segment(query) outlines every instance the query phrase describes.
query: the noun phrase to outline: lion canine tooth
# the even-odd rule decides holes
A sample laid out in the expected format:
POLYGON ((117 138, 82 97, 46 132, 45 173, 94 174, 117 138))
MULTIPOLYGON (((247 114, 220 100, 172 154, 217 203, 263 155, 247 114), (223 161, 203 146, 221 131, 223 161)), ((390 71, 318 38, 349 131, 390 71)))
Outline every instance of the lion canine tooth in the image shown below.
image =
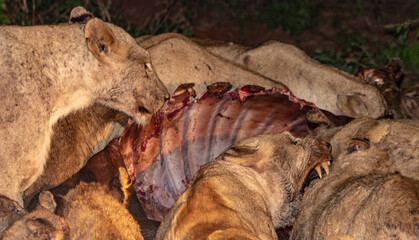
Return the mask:
POLYGON ((331 165, 331 161, 329 161, 331 160, 327 161, 327 165, 330 166, 331 165))
POLYGON ((329 173, 329 165, 328 167, 329 163, 330 162, 322 162, 321 165, 323 168, 327 176, 329 173))
POLYGON ((319 176, 321 179, 322 177, 322 175, 320 165, 317 165, 315 168, 315 170, 319 176))

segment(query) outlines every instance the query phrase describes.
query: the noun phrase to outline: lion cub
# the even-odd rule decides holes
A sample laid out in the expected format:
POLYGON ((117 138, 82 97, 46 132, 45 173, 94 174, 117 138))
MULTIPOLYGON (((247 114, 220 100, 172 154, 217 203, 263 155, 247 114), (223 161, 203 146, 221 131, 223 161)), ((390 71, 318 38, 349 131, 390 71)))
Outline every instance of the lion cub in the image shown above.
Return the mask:
POLYGON ((39 196, 39 203, 36 209, 25 215, 19 220, 15 222, 12 226, 5 231, 1 239, 5 240, 10 239, 18 239, 22 240, 27 239, 54 239, 59 240, 70 239, 69 227, 67 221, 61 217, 57 216, 54 212, 57 205, 52 194, 47 191, 43 191, 39 196))
POLYGON ((17 202, 10 199, 4 196, 0 195, 0 239, 1 237, 3 232, 16 221, 20 218, 25 214, 27 213, 25 209, 18 204, 17 202))
POLYGON ((213 161, 201 167, 194 177, 186 191, 180 196, 167 215, 158 230, 157 239, 277 239, 275 228, 288 226, 293 222, 299 209, 301 197, 300 190, 306 177, 311 169, 316 165, 329 160, 331 148, 328 143, 308 137, 301 139, 295 138, 288 132, 274 135, 261 135, 248 138, 238 142, 213 161))
POLYGON ((114 198, 108 191, 107 187, 97 183, 86 183, 82 182, 67 193, 58 204, 56 214, 64 217, 69 224, 70 230, 70 235, 71 239, 122 239, 143 240, 140 227, 136 221, 124 205, 114 198))
POLYGON ((132 117, 140 124, 148 123, 153 113, 161 107, 168 94, 167 90, 154 71, 149 54, 143 48, 139 47, 131 36, 119 27, 94 18, 83 24, 66 24, 24 27, 20 26, 0 26, 0 97, 2 101, 0 108, 0 170, 0 193, 22 204, 22 192, 30 186, 43 171, 45 162, 48 155, 53 127, 58 120, 72 112, 88 107, 95 102, 123 112, 132 117))

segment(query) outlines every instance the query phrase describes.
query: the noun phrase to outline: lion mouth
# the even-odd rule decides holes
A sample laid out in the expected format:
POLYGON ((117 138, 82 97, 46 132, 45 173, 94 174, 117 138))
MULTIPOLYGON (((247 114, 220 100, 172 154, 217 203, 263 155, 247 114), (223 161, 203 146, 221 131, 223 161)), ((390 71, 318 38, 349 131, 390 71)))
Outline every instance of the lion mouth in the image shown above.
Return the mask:
POLYGON ((308 190, 311 183, 312 182, 317 179, 321 179, 323 176, 328 175, 330 171, 329 169, 330 163, 331 165, 331 160, 326 160, 328 161, 323 161, 319 163, 313 168, 311 168, 311 169, 306 176, 304 181, 300 189, 300 193, 303 194, 308 190))

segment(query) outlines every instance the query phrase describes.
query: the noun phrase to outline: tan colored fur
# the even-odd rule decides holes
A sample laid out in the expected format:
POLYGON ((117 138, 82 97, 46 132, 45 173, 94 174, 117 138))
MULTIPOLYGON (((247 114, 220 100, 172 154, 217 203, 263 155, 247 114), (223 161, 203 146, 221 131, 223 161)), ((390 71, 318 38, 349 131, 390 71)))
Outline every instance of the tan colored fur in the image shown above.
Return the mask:
POLYGON ((31 185, 43 171, 44 165, 49 152, 53 126, 58 120, 72 112, 89 106, 95 102, 117 109, 131 116, 140 124, 146 124, 152 115, 162 104, 168 92, 150 66, 151 61, 147 52, 136 44, 133 38, 119 27, 105 23, 98 19, 92 19, 86 24, 66 24, 28 27, 12 26, 0 26, 0 91, 0 97, 4 100, 0 108, 0 169, 0 180, 0 193, 12 199, 22 201, 18 195, 31 185))
POLYGON ((336 133, 330 142, 332 146, 332 153, 335 160, 337 158, 342 154, 346 153, 348 144, 355 139, 367 140, 372 147, 376 147, 386 152, 394 163, 401 175, 419 180, 419 147, 419 120, 394 120, 356 119, 342 128, 341 130, 336 133))
MULTIPOLYGON (((92 156, 84 167, 82 168, 75 174, 58 186, 51 189, 50 190, 55 196, 62 197, 66 195, 70 190, 75 188, 82 182, 88 183, 95 182, 106 188, 108 193, 125 206, 127 206, 131 193, 131 180, 126 169, 122 158, 119 151, 118 139, 113 139, 103 150, 92 156)), ((28 207, 29 208, 33 207, 36 202, 31 201, 28 207)), ((59 175, 56 173, 52 175, 59 175)))
POLYGON ((27 240, 25 239, 59 240, 70 239, 69 227, 67 221, 60 217, 54 214, 55 209, 57 205, 52 194, 46 191, 41 193, 39 199, 39 204, 35 210, 25 215, 18 221, 13 224, 4 234, 3 239, 16 239, 27 240))
POLYGON ((25 205, 29 203, 31 198, 37 193, 43 190, 49 190, 61 184, 75 174, 85 165, 87 160, 94 152, 97 144, 100 143, 99 150, 108 144, 114 138, 119 136, 121 132, 112 132, 114 125, 121 130, 127 119, 127 115, 103 106, 99 104, 95 104, 87 108, 73 113, 61 119, 54 125, 49 156, 46 162, 44 173, 24 192, 25 205))
POLYGON ((119 182, 121 185, 121 189, 123 197, 123 201, 122 202, 124 206, 128 206, 129 202, 129 199, 132 193, 132 187, 131 189, 132 184, 131 179, 128 174, 127 169, 124 167, 126 166, 122 166, 118 168, 119 178, 119 182))
POLYGON ((69 192, 64 198, 64 204, 61 209, 57 209, 69 223, 71 235, 71 239, 125 239, 142 240, 141 230, 136 221, 124 206, 110 195, 107 191, 105 187, 97 183, 81 183, 77 187, 69 192))
POLYGON ((327 237, 326 240, 357 240, 352 237, 348 235, 334 235, 336 236, 327 237))
POLYGON ((0 195, 0 238, 1 240, 2 233, 10 226, 21 217, 25 214, 27 213, 25 209, 19 205, 19 203, 4 196, 0 195))
POLYGON ((278 135, 262 135, 244 139, 233 146, 215 160, 203 166, 195 175, 187 190, 180 196, 162 223, 157 234, 157 239, 277 239, 275 228, 289 226, 292 222, 299 209, 300 191, 305 177, 313 166, 330 158, 330 148, 326 143, 312 138, 296 139, 286 132, 278 135))
POLYGON ((4 234, 3 238, 4 240, 13 239, 13 240, 17 239, 21 240, 30 239, 38 239, 47 240, 51 239, 58 240, 70 239, 69 236, 69 229, 67 224, 65 220, 46 209, 38 209, 26 215, 20 220, 13 224, 4 234))
POLYGON ((334 161, 329 175, 311 185, 305 194, 302 203, 302 208, 297 219, 294 224, 291 239, 337 239, 332 237, 344 234, 356 239, 419 239, 419 229, 417 224, 419 217, 419 181, 397 174, 397 167, 393 159, 388 156, 387 152, 373 145, 356 148, 347 143, 347 151, 342 152, 334 161))
POLYGON ((253 71, 214 55, 207 51, 190 39, 182 35, 173 33, 167 33, 148 38, 143 41, 140 40, 139 45, 146 49, 150 53, 153 64, 161 79, 171 94, 180 84, 187 83, 195 83, 195 90, 198 96, 203 93, 208 85, 218 82, 228 82, 232 84, 233 88, 241 87, 247 84, 259 85, 268 88, 276 87, 279 88, 286 88, 286 86, 277 80, 273 80, 253 71))
POLYGON ((384 115, 386 108, 386 104, 383 97, 376 88, 364 83, 359 79, 335 68, 318 62, 308 56, 302 51, 294 46, 276 41, 269 41, 255 48, 250 48, 231 43, 218 42, 207 40, 195 40, 208 51, 216 55, 248 68, 269 78, 280 82, 284 84, 298 97, 306 100, 315 103, 317 107, 327 110, 337 115, 343 115, 353 117, 369 117, 376 118, 384 115))

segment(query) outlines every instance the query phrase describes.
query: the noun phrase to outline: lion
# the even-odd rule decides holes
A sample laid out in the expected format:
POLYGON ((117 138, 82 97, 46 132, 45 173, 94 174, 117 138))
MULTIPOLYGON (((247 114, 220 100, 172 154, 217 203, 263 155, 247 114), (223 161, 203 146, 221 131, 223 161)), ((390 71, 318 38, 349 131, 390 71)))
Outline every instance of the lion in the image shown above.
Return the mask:
POLYGON ((330 142, 332 146, 332 155, 335 160, 342 154, 346 154, 347 150, 348 144, 352 145, 353 151, 362 144, 366 146, 363 148, 372 147, 376 147, 381 150, 385 151, 393 162, 398 172, 403 176, 419 180, 419 148, 419 120, 398 120, 386 119, 380 120, 364 118, 362 119, 356 119, 343 127, 331 138, 330 142))
POLYGON ((67 221, 54 213, 57 205, 52 194, 47 191, 43 191, 39 197, 39 204, 35 210, 25 215, 4 232, 2 239, 23 239, 21 240, 30 239, 43 239, 47 240, 50 239, 59 240, 70 239, 70 229, 67 221))
POLYGON ((20 218, 27 213, 26 209, 19 205, 19 203, 4 196, 0 195, 0 239, 1 237, 3 232, 9 227, 16 221, 20 218))
MULTIPOLYGON (((86 164, 88 159, 96 153, 100 151, 108 145, 112 139, 119 137, 128 119, 127 115, 121 112, 99 104, 93 104, 92 106, 76 111, 58 120, 53 127, 53 134, 51 138, 51 147, 45 165, 44 171, 41 175, 23 194, 24 202, 26 208, 31 202, 31 200, 34 195, 44 190, 49 190, 61 184, 75 174, 86 164)), ((73 9, 69 18, 69 23, 84 23, 93 18, 93 14, 80 6, 73 9)))
POLYGON ((244 139, 235 144, 213 161, 201 167, 194 177, 186 191, 179 197, 165 218, 158 230, 156 239, 277 239, 275 228, 290 226, 299 210, 301 194, 300 190, 309 171, 319 164, 327 167, 327 162, 330 158, 330 144, 310 137, 301 139, 293 137, 289 132, 278 134, 260 135, 244 139))
POLYGON ((145 49, 150 53, 153 65, 158 73, 161 80, 165 85, 170 93, 174 92, 179 85, 189 83, 195 83, 194 88, 198 97, 207 90, 207 86, 217 82, 228 82, 232 84, 233 89, 247 85, 258 85, 267 88, 275 87, 281 89, 289 89, 285 85, 277 80, 273 80, 258 73, 212 54, 197 44, 192 40, 180 34, 172 33, 165 33, 160 35, 138 39, 139 45, 145 49))
POLYGON ((0 107, 0 159, 1 177, 0 193, 23 205, 22 192, 26 189, 42 174, 49 151, 53 127, 59 119, 71 113, 97 103, 123 112, 140 124, 146 124, 160 107, 168 96, 167 90, 154 71, 148 52, 137 45, 134 39, 119 27, 93 17, 85 24, 62 24, 25 27, 17 26, 0 26, 0 92, 0 96, 3 101, 0 107))
MULTIPOLYGON (((59 185, 48 190, 57 197, 64 197, 69 191, 73 189, 82 182, 89 183, 95 182, 105 187, 109 195, 113 196, 116 200, 126 206, 128 206, 129 201, 132 189, 131 188, 131 181, 119 151, 118 139, 114 139, 101 151, 92 156, 84 167, 82 168, 75 174, 59 185)), ((33 209, 37 202, 37 198, 33 198, 27 205, 28 210, 33 209)))
POLYGON ((58 205, 56 213, 61 216, 69 223, 71 239, 130 239, 143 240, 140 227, 136 221, 129 212, 126 207, 110 194, 105 186, 99 183, 86 183, 82 182, 67 193, 63 198, 58 201, 58 205))
POLYGON ((44 171, 41 175, 29 188, 24 191, 24 202, 26 207, 34 195, 44 190, 49 190, 61 184, 78 172, 84 166, 89 163, 86 161, 111 142, 112 139, 119 137, 128 119, 128 116, 120 112, 98 104, 95 104, 87 108, 78 111, 58 120, 58 121, 53 127, 53 134, 51 140, 51 147, 46 162, 44 171))
POLYGON ((140 237, 141 232, 137 223, 141 224, 146 224, 146 237, 158 230, 149 224, 152 222, 146 220, 145 214, 143 212, 144 218, 137 214, 141 210, 141 206, 135 204, 136 199, 131 198, 131 182, 126 169, 118 151, 118 139, 114 139, 105 149, 92 156, 83 168, 65 182, 54 188, 40 193, 39 198, 33 198, 28 207, 29 210, 34 209, 37 205, 41 205, 49 209, 57 209, 56 213, 62 217, 68 219, 71 224, 70 230, 72 238, 95 239, 93 238, 116 239, 127 239, 131 234, 133 238, 140 237), (56 201, 48 203, 45 196, 46 194, 53 195, 56 201), (90 225, 88 229, 83 228, 84 225, 90 225), (132 213, 132 207, 137 208, 132 213), (105 232, 102 228, 106 228, 105 232))
POLYGON ((302 208, 293 226, 291 239, 339 239, 334 236, 347 235, 346 239, 419 239, 419 228, 418 224, 419 214, 419 181, 402 175, 397 169, 397 165, 385 150, 369 143, 369 140, 356 138, 346 144, 346 148, 332 164, 329 175, 320 180, 313 182, 305 193, 302 202, 302 208))
POLYGON ((337 115, 343 115, 356 118, 361 117, 368 117, 375 118, 383 116, 386 112, 387 106, 384 98, 377 89, 366 84, 359 79, 335 68, 318 62, 310 57, 295 46, 277 41, 268 41, 254 48, 242 47, 236 44, 217 42, 212 43, 209 40, 200 42, 204 48, 214 54, 257 72, 269 78, 282 82, 298 97, 314 103, 320 108, 331 112, 337 115), (229 52, 225 48, 232 48, 229 52))
POLYGON ((155 36, 144 36, 136 39, 140 45, 149 51, 161 79, 171 91, 181 83, 194 82, 199 96, 205 90, 205 86, 217 81, 231 82, 234 88, 240 87, 247 84, 258 85, 266 88, 286 86, 298 97, 314 103, 317 107, 331 112, 336 115, 343 115, 351 117, 368 117, 375 118, 383 116, 387 110, 387 105, 384 98, 376 88, 347 73, 330 66, 322 64, 306 55, 303 51, 292 45, 274 41, 269 41, 255 48, 244 46, 230 42, 223 42, 206 39, 188 38, 179 34, 168 33, 155 36))

